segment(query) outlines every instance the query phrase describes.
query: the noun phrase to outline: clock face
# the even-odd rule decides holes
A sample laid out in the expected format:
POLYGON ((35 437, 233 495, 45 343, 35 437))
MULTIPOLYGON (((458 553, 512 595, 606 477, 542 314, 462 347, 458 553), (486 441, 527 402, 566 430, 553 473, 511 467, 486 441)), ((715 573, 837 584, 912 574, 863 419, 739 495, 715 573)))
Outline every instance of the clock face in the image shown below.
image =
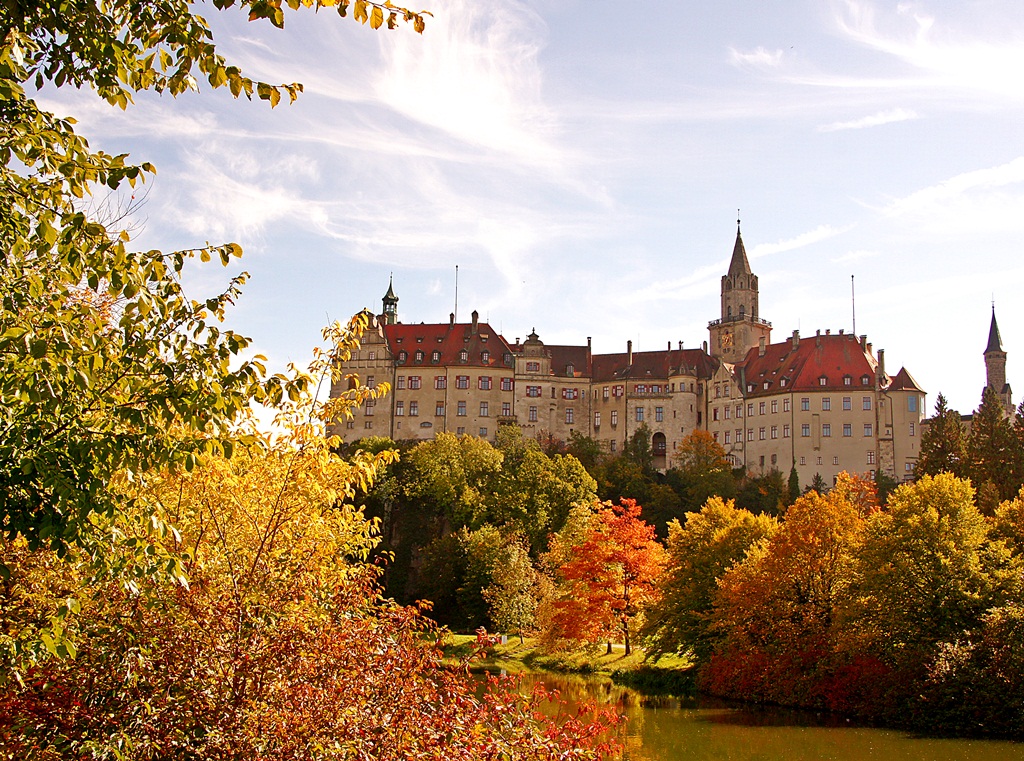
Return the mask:
POLYGON ((720 336, 720 345, 724 348, 730 348, 733 344, 733 334, 729 331, 724 331, 720 336))

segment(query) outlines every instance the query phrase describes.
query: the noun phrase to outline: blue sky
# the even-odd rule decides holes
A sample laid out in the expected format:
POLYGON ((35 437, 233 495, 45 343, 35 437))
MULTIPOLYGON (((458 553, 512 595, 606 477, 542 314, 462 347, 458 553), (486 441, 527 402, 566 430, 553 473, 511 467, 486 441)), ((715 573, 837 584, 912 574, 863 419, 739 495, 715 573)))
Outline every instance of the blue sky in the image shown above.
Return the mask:
POLYGON ((983 352, 994 297, 1012 382, 1024 394, 1024 326, 1018 315, 1024 271, 1024 4, 1018 0, 718 2, 435 1, 423 36, 407 27, 380 33, 329 12, 289 14, 283 31, 247 22, 243 11, 205 8, 223 55, 265 81, 304 82, 306 93, 292 106, 239 102, 209 88, 175 99, 145 94, 125 113, 84 92, 46 90, 41 99, 56 112, 73 114, 92 145, 157 165, 138 224, 137 245, 167 250, 235 240, 246 249, 242 261, 227 272, 212 264, 189 272, 189 290, 197 299, 217 291, 237 268, 252 274, 229 325, 250 336, 275 369, 306 361, 324 323, 379 304, 392 273, 403 321, 445 322, 454 307, 454 269, 459 266, 459 320, 475 308, 511 341, 535 330, 548 343, 582 343, 591 335, 597 352, 662 348, 670 341, 699 347, 719 309, 719 283, 732 249, 738 207, 752 267, 760 279, 761 316, 774 323, 773 339, 851 327, 850 276, 856 276, 856 329, 885 352, 890 375, 905 365, 933 399, 940 390, 964 413, 976 406, 984 380, 983 352))

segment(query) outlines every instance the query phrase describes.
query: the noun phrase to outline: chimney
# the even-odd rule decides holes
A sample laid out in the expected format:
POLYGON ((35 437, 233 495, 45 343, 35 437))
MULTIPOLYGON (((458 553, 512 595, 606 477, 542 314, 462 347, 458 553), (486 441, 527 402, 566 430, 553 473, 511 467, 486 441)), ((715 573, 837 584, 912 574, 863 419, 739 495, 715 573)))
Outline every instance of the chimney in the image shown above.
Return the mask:
POLYGON ((878 365, 879 377, 883 379, 886 375, 885 368, 884 349, 879 349, 878 354, 878 365))
POLYGON ((799 330, 794 330, 791 340, 792 346, 792 350, 796 350, 799 348, 800 338, 799 330))
POLYGON ((865 335, 861 335, 860 338, 860 342, 862 350, 867 350, 867 336, 865 335))
POLYGON ((671 351, 671 340, 667 341, 667 351, 671 351))
POLYGON ((872 354, 873 350, 873 344, 870 342, 866 342, 866 351, 869 355, 872 354))
POLYGON ((591 352, 592 348, 592 339, 589 335, 587 338, 587 345, 588 353, 591 352))
POLYGON ((759 357, 765 356, 766 350, 766 342, 765 337, 762 336, 759 340, 759 357))
POLYGON ((455 315, 453 311, 451 314, 450 312, 450 328, 454 326, 455 320, 455 315))
POLYGON ((627 344, 627 366, 632 366, 633 362, 633 358, 632 341, 628 339, 627 344))
POLYGON ((816 332, 816 346, 820 348, 821 344, 820 337, 821 339, 821 332, 819 328, 816 332))
POLYGON ((708 343, 709 342, 705 341, 702 344, 702 349, 706 355, 707 351, 708 353, 708 343))
POLYGON ((831 334, 831 333, 830 329, 826 329, 826 334, 827 336, 831 334))
POLYGON ((477 310, 473 310, 471 316, 472 320, 471 327, 471 334, 476 334, 478 331, 478 318, 479 316, 477 310))
POLYGON ((844 335, 844 330, 845 329, 841 328, 839 330, 839 335, 844 335))
POLYGON ((684 343, 681 339, 679 342, 678 340, 678 348, 680 351, 683 350, 684 343))

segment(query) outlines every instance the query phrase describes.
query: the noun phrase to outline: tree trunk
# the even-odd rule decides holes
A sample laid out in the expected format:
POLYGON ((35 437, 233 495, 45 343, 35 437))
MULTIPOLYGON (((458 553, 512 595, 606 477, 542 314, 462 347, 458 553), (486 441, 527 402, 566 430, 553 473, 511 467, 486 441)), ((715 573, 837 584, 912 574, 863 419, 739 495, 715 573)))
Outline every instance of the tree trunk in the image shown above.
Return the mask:
POLYGON ((611 655, 613 651, 611 642, 610 639, 607 643, 607 646, 606 655, 611 655))

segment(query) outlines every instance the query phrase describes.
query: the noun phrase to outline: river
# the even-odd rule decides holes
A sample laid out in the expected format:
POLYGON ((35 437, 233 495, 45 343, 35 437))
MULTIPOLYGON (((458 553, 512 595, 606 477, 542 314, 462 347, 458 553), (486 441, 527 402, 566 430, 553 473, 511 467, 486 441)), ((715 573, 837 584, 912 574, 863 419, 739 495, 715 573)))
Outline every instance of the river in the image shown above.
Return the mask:
POLYGON ((613 707, 628 718, 620 737, 628 761, 898 761, 1024 761, 1024 744, 1000 741, 922 738, 909 733, 854 725, 831 716, 788 710, 739 707, 710 699, 648 698, 603 679, 539 674, 524 676, 526 689, 533 680, 543 680, 549 687, 559 689, 570 710, 578 701, 591 700, 613 707))

